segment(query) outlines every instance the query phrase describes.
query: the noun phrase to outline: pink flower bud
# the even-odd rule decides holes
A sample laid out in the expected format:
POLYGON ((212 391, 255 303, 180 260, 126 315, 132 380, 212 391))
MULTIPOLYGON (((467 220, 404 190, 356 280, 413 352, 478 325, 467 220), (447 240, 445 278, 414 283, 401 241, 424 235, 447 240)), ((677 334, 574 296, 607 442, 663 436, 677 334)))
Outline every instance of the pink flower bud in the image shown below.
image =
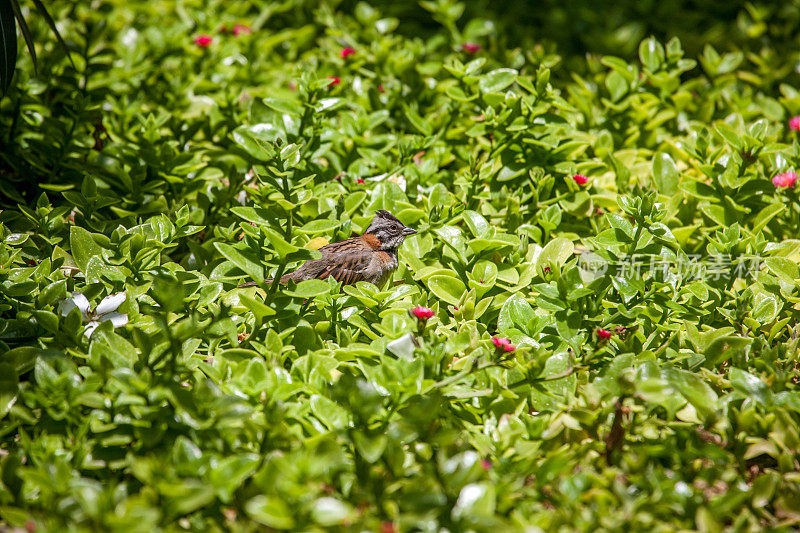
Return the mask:
POLYGON ((358 178, 357 177, 356 182, 358 185, 362 185, 365 184, 365 180, 362 178, 358 178))
POLYGON ((462 50, 470 54, 474 54, 481 50, 482 46, 476 43, 466 43, 461 46, 462 50))
POLYGON ((350 47, 345 47, 339 52, 339 56, 343 59, 347 59, 350 55, 356 54, 356 50, 354 48, 350 47))
POLYGON ((328 76, 327 79, 332 80, 328 83, 327 87, 334 87, 340 84, 341 83, 341 79, 339 77, 335 76, 328 76))
POLYGON ((489 461, 489 460, 485 458, 481 460, 481 466, 483 470, 488 471, 491 469, 492 465, 491 461, 489 461))
POLYGON ((794 187, 798 179, 798 174, 793 171, 789 171, 777 175, 772 178, 772 183, 778 188, 790 188, 794 187))
POLYGON ((610 331, 603 329, 597 329, 596 334, 599 339, 603 340, 607 340, 611 338, 612 334, 610 331))
POLYGON ((418 306, 413 308, 408 312, 412 313, 410 314, 420 320, 425 320, 425 321, 434 316, 434 312, 429 308, 421 306, 418 306))
POLYGON ((791 118, 788 123, 789 127, 791 130, 800 131, 800 115, 791 118))
POLYGON ((516 350, 516 348, 511 342, 508 338, 496 337, 492 337, 491 342, 497 347, 498 351, 512 352, 516 350))
POLYGON ((242 25, 238 24, 234 26, 233 32, 234 36, 237 36, 246 34, 250 34, 252 32, 251 28, 245 25, 242 25))
POLYGON ((582 185, 586 184, 589 180, 585 175, 577 174, 572 176, 572 178, 578 185, 582 185))
POLYGON ((198 36, 194 40, 195 44, 203 48, 206 48, 211 45, 213 41, 213 37, 207 34, 203 34, 198 36))

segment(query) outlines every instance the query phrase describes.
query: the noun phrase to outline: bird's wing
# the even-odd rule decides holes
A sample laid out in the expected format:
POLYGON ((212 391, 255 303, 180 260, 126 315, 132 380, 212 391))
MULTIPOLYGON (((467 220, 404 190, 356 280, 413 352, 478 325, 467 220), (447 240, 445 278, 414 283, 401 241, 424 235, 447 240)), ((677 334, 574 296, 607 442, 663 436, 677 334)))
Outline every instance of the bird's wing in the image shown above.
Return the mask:
POLYGON ((372 259, 373 252, 365 251, 347 251, 339 253, 335 253, 330 257, 326 257, 325 268, 316 276, 322 279, 332 277, 337 281, 341 282, 346 285, 365 280, 365 275, 372 259))

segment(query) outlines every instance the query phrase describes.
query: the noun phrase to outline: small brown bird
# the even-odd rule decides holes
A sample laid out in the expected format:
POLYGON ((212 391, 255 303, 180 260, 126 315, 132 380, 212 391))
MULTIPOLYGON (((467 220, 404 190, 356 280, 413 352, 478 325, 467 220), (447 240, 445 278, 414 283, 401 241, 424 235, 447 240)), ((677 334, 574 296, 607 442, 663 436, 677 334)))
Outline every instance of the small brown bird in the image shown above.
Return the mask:
MULTIPOLYGON (((387 281, 398 265, 397 250, 407 236, 417 233, 415 229, 406 226, 386 210, 378 210, 370 225, 363 235, 324 246, 319 249, 322 254, 320 259, 306 261, 299 269, 280 277, 280 283, 286 283, 290 280, 297 282, 313 279, 324 279, 331 277, 345 285, 365 281, 381 286, 387 281)), ((259 283, 254 281, 239 285, 239 287, 255 286, 259 283)), ((266 279, 265 283, 272 283, 274 279, 266 279)))

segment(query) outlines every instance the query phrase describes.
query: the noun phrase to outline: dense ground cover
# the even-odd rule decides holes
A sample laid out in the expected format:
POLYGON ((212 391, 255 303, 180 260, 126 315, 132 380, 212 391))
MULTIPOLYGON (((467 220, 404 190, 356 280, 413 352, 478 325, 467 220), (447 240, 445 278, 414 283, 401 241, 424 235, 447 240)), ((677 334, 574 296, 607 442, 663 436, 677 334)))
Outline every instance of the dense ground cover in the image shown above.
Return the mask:
POLYGON ((24 52, 0 113, 0 525, 52 531, 259 530, 445 531, 550 530, 789 530, 800 524, 800 323, 800 205, 797 178, 800 120, 798 3, 621 2, 546 1, 536 17, 514 3, 394 2, 322 4, 315 2, 130 2, 114 1, 48 5, 72 53, 69 60, 36 11, 26 12, 38 50, 38 77, 24 52), (387 209, 421 232, 405 241, 394 282, 384 288, 314 281, 284 288, 236 289, 237 284, 291 268, 323 245, 363 231, 377 209, 387 209), (427 321, 407 313, 417 305, 433 310, 427 321))

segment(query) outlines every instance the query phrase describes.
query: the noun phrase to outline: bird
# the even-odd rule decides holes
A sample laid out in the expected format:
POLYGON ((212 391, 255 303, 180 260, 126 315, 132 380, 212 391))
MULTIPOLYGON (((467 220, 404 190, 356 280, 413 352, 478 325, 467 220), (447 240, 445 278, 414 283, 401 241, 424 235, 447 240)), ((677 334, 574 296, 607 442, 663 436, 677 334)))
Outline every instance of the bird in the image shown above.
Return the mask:
MULTIPOLYGON (((290 281, 299 282, 312 279, 324 279, 331 277, 345 285, 354 284, 360 281, 369 282, 379 287, 386 283, 398 266, 397 250, 407 237, 418 231, 405 225, 387 210, 377 210, 370 225, 362 235, 320 247, 321 258, 307 261, 296 270, 281 276, 278 283, 285 284, 290 281)), ((252 281, 237 286, 242 287, 257 286, 258 282, 252 281)), ((273 278, 264 281, 270 284, 274 282, 273 278)))

